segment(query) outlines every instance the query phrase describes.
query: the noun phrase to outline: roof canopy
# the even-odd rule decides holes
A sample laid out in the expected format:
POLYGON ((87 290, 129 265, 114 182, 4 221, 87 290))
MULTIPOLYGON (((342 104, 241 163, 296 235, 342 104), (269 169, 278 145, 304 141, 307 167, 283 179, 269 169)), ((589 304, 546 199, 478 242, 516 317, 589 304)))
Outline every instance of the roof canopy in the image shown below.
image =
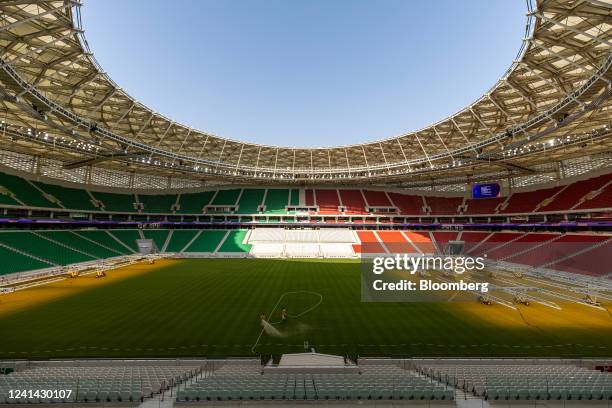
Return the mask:
POLYGON ((610 150, 612 35, 612 3, 604 0, 538 0, 536 5, 528 1, 525 36, 516 59, 505 74, 484 96, 455 114, 428 127, 396 137, 363 144, 325 148, 299 148, 262 145, 224 138, 185 126, 150 109, 133 98, 106 75, 89 49, 81 28, 80 3, 76 1, 6 0, 0 3, 1 18, 0 37, 0 91, 2 95, 0 140, 6 149, 63 160, 68 168, 87 166, 131 168, 138 172, 225 182, 294 183, 363 183, 396 184, 416 178, 439 178, 468 179, 475 174, 505 170, 510 175, 535 173, 534 165, 602 152, 610 150))

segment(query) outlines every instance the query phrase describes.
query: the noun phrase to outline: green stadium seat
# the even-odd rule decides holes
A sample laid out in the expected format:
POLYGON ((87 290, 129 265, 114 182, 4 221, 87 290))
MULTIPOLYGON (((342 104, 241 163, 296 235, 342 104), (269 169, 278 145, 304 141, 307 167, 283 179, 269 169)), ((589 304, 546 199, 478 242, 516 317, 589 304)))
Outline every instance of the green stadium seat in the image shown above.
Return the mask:
POLYGON ((267 189, 266 197, 264 205, 265 205, 265 214, 282 214, 286 213, 286 207, 289 203, 290 190, 286 189, 267 189))
POLYGON ((251 249, 251 245, 243 243, 246 236, 247 232, 246 230, 234 230, 230 231, 227 237, 218 252, 225 253, 248 253, 251 249))
POLYGON ((108 232, 104 230, 80 230, 72 232, 75 234, 84 237, 90 240, 94 241, 100 245, 110 249, 120 254, 125 255, 133 253, 133 251, 128 249, 114 238, 108 232))
POLYGON ((0 235, 0 242, 8 246, 59 265, 66 265, 74 263, 91 261, 97 258, 81 253, 62 244, 52 242, 31 232, 2 232, 0 235))
POLYGON ((203 209, 210 201, 214 195, 216 191, 204 191, 206 192, 193 193, 189 193, 181 194, 179 198, 179 202, 180 208, 175 212, 182 214, 203 214, 203 209))
POLYGON ((203 230, 200 234, 190 245, 189 247, 185 249, 185 252, 191 252, 212 253, 215 251, 221 241, 227 233, 227 231, 221 230, 203 230))
POLYGON ((258 209, 262 202, 264 197, 265 191, 264 189, 243 189, 242 194, 238 203, 238 210, 234 213, 241 214, 254 214, 258 213, 258 209))
POLYGON ((177 195, 158 195, 138 194, 138 201, 143 204, 143 212, 148 213, 172 213, 172 206, 176 203, 177 199, 177 195))
POLYGON ((166 252, 178 252, 182 251, 185 246, 193 239, 198 232, 198 230, 173 230, 170 240, 166 249, 166 252))
POLYGON ((99 259, 108 258, 118 256, 122 254, 86 240, 70 231, 44 231, 39 233, 48 238, 59 242, 72 248, 78 249, 99 259))
POLYGON ((240 189, 229 189, 227 190, 219 190, 216 195, 212 201, 209 205, 216 206, 225 206, 223 205, 231 206, 236 205, 239 197, 242 190, 240 189))
POLYGON ((42 190, 56 198, 64 208, 86 210, 91 211, 98 210, 94 205, 90 196, 86 190, 82 189, 69 188, 57 185, 35 182, 36 185, 42 190))
POLYGON ((168 236, 170 230, 152 230, 143 230, 143 234, 146 239, 152 239, 154 242, 158 250, 161 252, 168 236))
POLYGON ((134 207, 134 204, 136 201, 135 197, 131 194, 120 194, 101 192, 95 192, 91 191, 92 195, 98 200, 102 202, 105 211, 118 212, 137 212, 134 207))
POLYGON ((137 230, 112 230, 107 232, 110 233, 122 242, 129 247, 135 252, 139 251, 136 241, 137 240, 142 238, 137 230))
POLYGON ((27 206, 49 208, 60 208, 57 204, 46 199, 40 191, 26 180, 20 177, 9 175, 5 173, 0 173, 0 186, 14 194, 17 198, 27 206))
POLYGON ((12 194, 9 190, 4 188, 5 187, 0 186, 0 205, 4 204, 7 205, 13 205, 17 206, 21 205, 20 203, 15 200, 12 196, 12 194))
MULTIPOLYGON (((0 270, 0 275, 34 270, 48 268, 53 266, 53 264, 36 259, 7 248, 3 246, 0 246, 0 259, 2 259, 3 266, 0 270)), ((3 242, 2 237, 3 234, 9 234, 6 232, 0 234, 0 242, 3 242)), ((22 232, 14 232, 17 234, 22 234, 22 232)))

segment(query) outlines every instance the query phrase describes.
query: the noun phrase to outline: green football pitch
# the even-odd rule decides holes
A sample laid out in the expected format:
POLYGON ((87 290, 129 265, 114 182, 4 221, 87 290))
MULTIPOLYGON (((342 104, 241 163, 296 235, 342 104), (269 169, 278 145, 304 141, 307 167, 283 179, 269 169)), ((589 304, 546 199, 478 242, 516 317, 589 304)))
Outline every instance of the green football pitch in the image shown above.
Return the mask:
POLYGON ((360 266, 356 261, 221 259, 193 260, 163 260, 154 265, 137 265, 112 271, 107 278, 81 277, 17 292, 0 297, 0 358, 117 357, 207 357, 274 355, 314 348, 317 352, 357 356, 507 357, 516 356, 612 356, 612 318, 608 312, 568 302, 560 311, 535 304, 514 310, 499 305, 485 306, 476 302, 430 303, 362 303, 360 299, 360 266), (276 324, 271 332, 262 331, 260 313, 266 313, 271 323, 279 322, 282 307, 288 308, 289 320, 276 324))

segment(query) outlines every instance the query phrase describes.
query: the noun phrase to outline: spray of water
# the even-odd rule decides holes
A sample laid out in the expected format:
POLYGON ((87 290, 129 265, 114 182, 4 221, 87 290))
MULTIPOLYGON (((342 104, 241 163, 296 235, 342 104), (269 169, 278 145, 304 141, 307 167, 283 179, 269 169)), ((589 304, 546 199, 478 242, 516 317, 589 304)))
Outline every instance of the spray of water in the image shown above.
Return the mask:
POLYGON ((270 323, 266 321, 262 321, 262 325, 263 327, 265 332, 269 335, 275 337, 283 337, 283 334, 271 324, 270 323))

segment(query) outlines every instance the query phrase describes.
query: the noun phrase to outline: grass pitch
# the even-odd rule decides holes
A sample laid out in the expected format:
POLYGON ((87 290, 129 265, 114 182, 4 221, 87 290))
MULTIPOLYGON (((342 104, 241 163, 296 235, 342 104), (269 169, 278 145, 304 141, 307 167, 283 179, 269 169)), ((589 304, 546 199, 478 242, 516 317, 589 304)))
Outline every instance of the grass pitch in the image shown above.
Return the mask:
POLYGON ((140 264, 109 272, 108 278, 81 277, 18 292, 0 297, 0 358, 103 357, 247 356, 304 351, 304 341, 319 352, 368 356, 512 357, 543 357, 612 356, 612 318, 608 312, 569 302, 561 303, 562 311, 537 304, 513 310, 499 305, 483 306, 476 302, 440 303, 361 303, 360 298, 360 267, 356 261, 219 259, 165 260, 153 265, 140 264), (287 307, 290 318, 286 323, 275 325, 282 335, 274 336, 262 331, 259 316, 264 311, 272 322, 278 322, 282 307, 287 307))

